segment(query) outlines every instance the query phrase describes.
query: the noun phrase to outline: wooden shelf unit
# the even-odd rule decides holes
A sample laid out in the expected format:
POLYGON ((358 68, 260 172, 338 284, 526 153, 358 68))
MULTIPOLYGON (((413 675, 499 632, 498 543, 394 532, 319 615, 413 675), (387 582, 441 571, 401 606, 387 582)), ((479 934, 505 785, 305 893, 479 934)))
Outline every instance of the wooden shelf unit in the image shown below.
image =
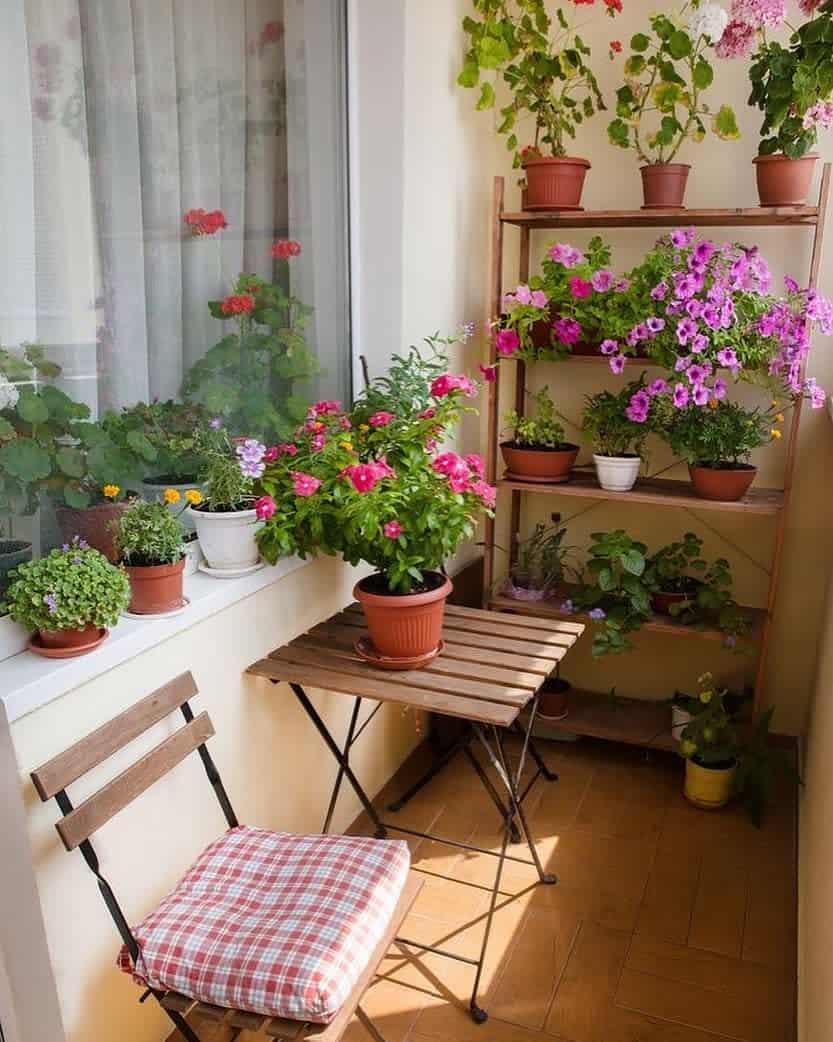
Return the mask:
MULTIPOLYGON (((598 487, 594 473, 580 467, 567 483, 550 485, 525 482, 499 474, 499 384, 501 370, 498 366, 498 379, 489 385, 487 480, 510 494, 510 532, 519 531, 522 497, 526 494, 545 494, 621 501, 623 505, 637 503, 711 511, 745 513, 752 518, 772 517, 776 528, 766 606, 750 610, 758 653, 753 710, 759 711, 792 486, 801 413, 801 401, 793 409, 787 442, 783 489, 754 488, 737 503, 719 503, 698 498, 686 482, 652 478, 641 479, 629 493, 610 493, 598 487)), ((823 166, 817 205, 801 207, 651 210, 610 210, 553 212, 508 212, 504 210, 504 178, 495 177, 492 216, 491 320, 499 320, 503 295, 504 230, 507 225, 520 228, 519 283, 529 280, 531 236, 536 230, 626 228, 658 229, 678 226, 811 228, 813 233, 808 286, 817 286, 830 191, 831 163, 823 166)), ((566 719, 551 725, 564 731, 659 748, 675 748, 668 729, 667 707, 635 699, 611 699, 607 696, 576 692, 566 719)), ((495 519, 486 523, 483 586, 483 605, 495 610, 547 617, 562 617, 554 605, 516 601, 495 594, 495 519)), ((643 628, 674 635, 720 637, 717 631, 698 630, 655 616, 643 628)), ((521 414, 525 410, 526 363, 519 359, 515 366, 514 408, 521 414)), ((570 360, 598 363, 602 356, 578 355, 570 360)), ((492 343, 490 362, 499 361, 492 343)), ((498 510, 503 509, 499 495, 498 510)))

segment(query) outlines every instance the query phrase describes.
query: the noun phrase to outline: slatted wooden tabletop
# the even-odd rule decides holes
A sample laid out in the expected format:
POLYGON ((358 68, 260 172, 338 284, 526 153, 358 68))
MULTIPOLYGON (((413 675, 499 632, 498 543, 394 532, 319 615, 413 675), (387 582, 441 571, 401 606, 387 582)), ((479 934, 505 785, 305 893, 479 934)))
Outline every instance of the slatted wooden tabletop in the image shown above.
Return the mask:
POLYGON ((355 604, 248 667, 249 674, 376 700, 394 702, 468 720, 504 726, 512 724, 531 697, 584 631, 583 624, 558 620, 533 618, 447 605, 443 633, 444 648, 439 656, 423 670, 385 672, 365 662, 353 649, 366 626, 360 606, 355 604))

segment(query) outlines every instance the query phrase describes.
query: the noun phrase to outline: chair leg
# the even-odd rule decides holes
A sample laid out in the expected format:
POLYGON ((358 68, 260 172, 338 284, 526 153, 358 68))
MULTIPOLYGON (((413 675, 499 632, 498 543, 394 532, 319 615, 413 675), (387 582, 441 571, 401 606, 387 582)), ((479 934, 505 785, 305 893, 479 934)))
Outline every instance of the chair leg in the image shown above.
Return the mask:
POLYGON ((387 1042, 364 1011, 360 1005, 356 1010, 357 1017, 364 1028, 375 1042, 387 1042))

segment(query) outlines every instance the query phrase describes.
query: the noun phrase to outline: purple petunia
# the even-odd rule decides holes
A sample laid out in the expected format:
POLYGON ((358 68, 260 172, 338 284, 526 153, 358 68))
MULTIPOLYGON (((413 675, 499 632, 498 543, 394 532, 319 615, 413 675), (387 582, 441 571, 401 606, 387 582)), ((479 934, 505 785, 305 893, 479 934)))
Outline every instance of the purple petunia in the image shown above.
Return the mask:
POLYGON ((609 359, 609 367, 614 374, 619 375, 623 372, 626 364, 626 356, 620 352, 619 354, 615 355, 609 359))
POLYGON ((557 320, 553 324, 553 329, 557 337, 561 343, 570 346, 579 342, 582 334, 582 327, 574 318, 564 317, 557 320))
POLYGON ((696 363, 689 366, 686 373, 689 382, 693 385, 701 384, 705 379, 709 373, 708 369, 704 366, 696 363))
POLYGON ((689 389, 683 384, 678 382, 674 388, 672 399, 674 407, 680 409, 688 405, 689 399, 689 389))
POLYGON ((689 246, 695 237, 695 229, 691 227, 684 229, 676 229, 672 231, 670 236, 672 244, 678 248, 685 248, 689 246))
POLYGON ((714 381, 713 390, 714 398, 719 401, 723 400, 727 397, 728 386, 726 381, 722 378, 718 378, 714 381))
POLYGON ((668 285, 665 281, 661 281, 650 291, 650 295, 653 300, 660 301, 664 300, 668 293, 668 285))
POLYGON ((656 334, 662 331, 665 327, 665 323, 664 319, 654 316, 650 316, 645 323, 647 330, 652 334, 656 334))
POLYGON ((708 337, 704 334, 698 332, 692 339, 690 346, 692 352, 697 354, 701 353, 708 347, 710 342, 708 337))
POLYGON ((606 292, 612 288, 614 281, 614 274, 609 270, 603 269, 594 273, 591 277, 591 285, 596 292, 606 292))
POLYGON ((690 318, 687 317, 680 320, 676 327, 677 340, 682 346, 686 346, 689 342, 696 334, 698 330, 697 324, 690 318))
POLYGON ((600 352, 604 355, 612 355, 619 351, 619 345, 617 341, 609 338, 602 340, 600 347, 600 352))
POLYGON ((668 389, 668 384, 666 380, 658 377, 649 384, 647 390, 649 395, 654 396, 664 394, 668 389))
POLYGON ((588 614, 590 618, 596 621, 600 621, 606 619, 606 613, 603 609, 599 608, 593 608, 588 614))
POLYGON ((739 362, 735 350, 731 348, 724 348, 717 352, 717 360, 720 365, 727 368, 734 369, 739 368, 739 362))
POLYGON ((708 403, 710 396, 709 389, 703 384, 698 384, 693 388, 692 395, 692 399, 695 405, 702 407, 708 403))
POLYGON ((584 261, 584 254, 578 249, 568 244, 557 243, 552 246, 548 252, 549 258, 555 262, 560 263, 567 268, 572 268, 584 261))

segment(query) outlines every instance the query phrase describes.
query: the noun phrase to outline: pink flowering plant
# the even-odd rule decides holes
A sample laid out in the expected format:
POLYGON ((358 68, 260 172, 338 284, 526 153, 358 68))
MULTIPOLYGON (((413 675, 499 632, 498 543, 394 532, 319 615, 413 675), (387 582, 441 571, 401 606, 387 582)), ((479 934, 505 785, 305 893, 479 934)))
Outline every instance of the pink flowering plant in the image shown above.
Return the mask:
POLYGON ((818 130, 833 128, 833 0, 800 0, 799 9, 809 19, 797 27, 787 23, 785 0, 733 0, 729 21, 716 48, 718 56, 724 58, 752 58, 749 73, 752 89, 749 101, 763 112, 759 153, 763 155, 780 153, 794 160, 805 155, 816 145, 818 130), (791 32, 786 46, 770 37, 771 31, 784 26, 791 32))
MULTIPOLYGON (((438 570, 463 540, 472 536, 477 518, 494 508, 496 490, 484 480, 484 463, 480 457, 441 450, 440 441, 470 408, 467 402, 477 394, 477 385, 466 376, 443 371, 432 376, 423 387, 411 386, 412 398, 389 376, 372 382, 351 410, 344 410, 338 402, 316 402, 289 442, 267 449, 265 471, 259 480, 264 526, 257 536, 262 555, 271 562, 284 555, 340 554, 350 563, 367 562, 377 569, 391 593, 408 593, 421 588, 425 572, 438 570)), ((411 383, 413 373, 400 356, 394 359, 393 371, 411 383)))
POLYGON ((642 456, 645 439, 656 427, 660 403, 668 388, 667 382, 661 378, 647 382, 644 372, 639 379, 631 382, 618 392, 604 391, 586 397, 582 420, 582 433, 592 442, 594 451, 600 455, 612 457, 642 456))

